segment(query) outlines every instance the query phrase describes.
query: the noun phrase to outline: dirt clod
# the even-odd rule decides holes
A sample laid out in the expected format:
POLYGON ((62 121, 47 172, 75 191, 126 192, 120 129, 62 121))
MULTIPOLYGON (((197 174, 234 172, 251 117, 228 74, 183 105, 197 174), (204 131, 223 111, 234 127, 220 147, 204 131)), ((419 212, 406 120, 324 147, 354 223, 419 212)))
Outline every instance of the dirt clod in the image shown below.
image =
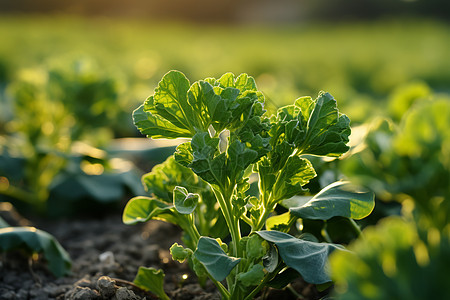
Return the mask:
POLYGON ((115 298, 112 299, 116 300, 137 300, 141 299, 137 297, 133 291, 128 289, 124 287, 119 287, 121 288, 118 288, 115 294, 115 298))
POLYGON ((103 299, 108 299, 113 296, 116 292, 116 288, 115 283, 112 279, 106 276, 102 276, 98 279, 97 284, 97 288, 99 291, 103 299))
POLYGON ((78 286, 76 287, 66 295, 66 299, 71 300, 97 300, 101 299, 100 294, 95 290, 93 290, 87 287, 80 287, 78 286))

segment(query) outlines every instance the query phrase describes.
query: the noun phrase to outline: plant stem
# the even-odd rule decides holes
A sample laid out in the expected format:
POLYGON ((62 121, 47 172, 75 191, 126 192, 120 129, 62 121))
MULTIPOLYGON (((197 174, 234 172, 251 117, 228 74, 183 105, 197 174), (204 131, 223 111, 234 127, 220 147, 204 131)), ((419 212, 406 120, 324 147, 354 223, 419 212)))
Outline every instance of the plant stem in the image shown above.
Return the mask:
POLYGON ((349 218, 350 223, 355 231, 358 235, 358 236, 362 236, 362 232, 359 225, 351 218, 349 218))
POLYGON ((274 278, 285 266, 284 264, 280 264, 272 273, 267 274, 257 287, 248 295, 245 298, 245 300, 249 300, 253 299, 256 295, 266 284, 268 282, 274 278))
POLYGON ((36 205, 39 201, 37 197, 35 197, 33 193, 28 192, 16 187, 11 185, 9 185, 4 189, 0 188, 0 194, 2 194, 24 202, 29 204, 36 205))

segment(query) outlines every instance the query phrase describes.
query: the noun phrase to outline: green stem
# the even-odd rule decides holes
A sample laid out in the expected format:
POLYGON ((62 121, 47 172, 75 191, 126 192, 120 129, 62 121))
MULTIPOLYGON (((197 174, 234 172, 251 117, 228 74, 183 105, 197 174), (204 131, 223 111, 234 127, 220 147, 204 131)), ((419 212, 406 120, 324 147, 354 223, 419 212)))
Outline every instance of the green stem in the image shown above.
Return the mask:
MULTIPOLYGON (((271 212, 273 212, 275 208, 275 205, 271 204, 266 205, 263 205, 263 213, 260 217, 256 225, 253 229, 253 231, 258 231, 262 229, 265 223, 271 212), (270 207, 270 209, 267 208, 270 207)), ((270 204, 270 201, 269 202, 270 204)))
POLYGON ((200 238, 200 234, 198 231, 193 218, 192 214, 187 216, 186 216, 188 220, 188 225, 185 230, 193 240, 194 241, 194 245, 197 245, 200 238))
POLYGON ((21 189, 11 185, 9 185, 5 188, 0 187, 0 194, 2 194, 7 196, 24 202, 29 204, 36 205, 39 201, 39 199, 29 192, 27 192, 21 189))
POLYGON ((228 290, 218 281, 214 279, 210 276, 209 276, 213 283, 215 284, 222 296, 222 299, 230 299, 231 296, 228 290))
POLYGON ((350 223, 355 231, 358 235, 358 236, 362 236, 362 232, 358 224, 351 218, 349 218, 350 223))
POLYGON ((264 287, 265 287, 266 283, 273 279, 285 266, 284 264, 280 264, 272 273, 267 274, 257 287, 248 295, 245 298, 245 300, 249 300, 253 299, 260 290, 264 287))

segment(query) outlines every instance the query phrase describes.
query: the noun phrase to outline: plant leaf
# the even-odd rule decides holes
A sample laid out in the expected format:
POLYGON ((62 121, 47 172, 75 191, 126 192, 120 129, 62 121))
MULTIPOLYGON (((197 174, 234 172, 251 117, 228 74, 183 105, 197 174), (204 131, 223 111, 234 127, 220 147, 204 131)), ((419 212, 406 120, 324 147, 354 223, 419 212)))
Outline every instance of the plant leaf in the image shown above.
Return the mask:
POLYGON ((291 197, 301 193, 304 193, 308 190, 303 188, 302 186, 307 184, 310 180, 316 176, 316 173, 310 161, 304 158, 301 158, 297 156, 290 156, 286 162, 286 166, 282 169, 276 184, 273 189, 275 196, 274 198, 277 202, 291 197))
POLYGON ((160 299, 167 300, 171 300, 167 295, 164 290, 164 279, 165 275, 162 270, 157 270, 153 268, 140 267, 136 276, 133 282, 135 285, 147 291, 150 291, 157 295, 160 299))
POLYGON ((280 230, 280 228, 284 228, 288 229, 287 226, 289 222, 291 216, 289 212, 284 213, 279 215, 275 215, 270 217, 266 220, 266 229, 269 230, 280 230))
POLYGON ((173 202, 176 209, 179 213, 184 214, 191 214, 195 209, 196 208, 199 201, 199 195, 197 194, 189 193, 186 188, 180 186, 176 186, 174 189, 173 194, 173 202))
POLYGON ((189 81, 184 74, 178 71, 171 71, 164 75, 162 79, 159 83, 152 100, 145 103, 145 110, 157 114, 171 123, 175 126, 185 129, 191 132, 191 137, 195 132, 196 128, 201 129, 201 123, 196 112, 188 101, 188 96, 187 94, 190 87, 189 81))
MULTIPOLYGON (((329 156, 339 156, 350 148, 345 144, 349 141, 348 137, 351 131, 349 125, 350 121, 348 117, 338 112, 336 101, 329 93, 324 92, 320 92, 318 97, 315 101, 314 106, 308 119, 306 131, 306 136, 305 140, 300 147, 302 153, 307 154, 329 156)), ((301 98, 294 104, 298 107, 307 107, 306 111, 309 111, 311 104, 309 100, 307 104, 301 103, 304 98, 301 98)))
POLYGON ((139 222, 145 222, 152 219, 164 220, 176 224, 177 222, 177 218, 173 211, 173 206, 160 201, 155 198, 151 198, 142 196, 131 198, 125 207, 122 217, 123 222, 128 225, 135 224, 139 222))
POLYGON ((133 121, 135 125, 140 131, 140 132, 148 137, 156 139, 161 138, 188 138, 192 136, 191 132, 186 129, 177 127, 168 121, 164 119, 158 115, 145 110, 145 105, 143 104, 136 109, 133 113, 133 121))
POLYGON ((7 227, 0 229, 0 250, 3 252, 18 249, 23 249, 31 253, 42 253, 47 261, 49 269, 55 276, 60 277, 70 272, 71 262, 69 255, 54 237, 47 232, 31 227, 7 227))
POLYGON ((273 244, 269 244, 269 249, 266 254, 262 259, 263 264, 266 269, 269 273, 271 273, 275 271, 278 265, 279 261, 279 256, 278 252, 276 248, 273 244))
POLYGON ((259 284, 263 279, 265 275, 265 272, 263 271, 264 267, 263 266, 259 264, 254 264, 248 271, 243 273, 239 273, 237 276, 237 280, 245 287, 255 286, 259 284))
POLYGON ((290 212, 294 215, 300 218, 306 219, 327 220, 333 217, 338 216, 346 217, 354 219, 361 219, 369 215, 372 211, 375 205, 373 192, 367 191, 358 191, 359 188, 345 181, 333 183, 327 186, 305 204, 298 207, 290 207, 290 212))
POLYGON ((208 272, 215 280, 220 281, 224 280, 228 276, 231 271, 240 261, 240 259, 228 256, 223 250, 220 246, 218 242, 214 239, 207 237, 202 236, 199 240, 197 248, 194 253, 195 258, 202 263, 208 272))
POLYGON ((343 250, 335 244, 317 243, 299 239, 298 239, 288 234, 276 231, 258 231, 257 233, 264 239, 275 244, 277 247, 280 255, 286 265, 294 269, 302 275, 303 279, 309 283, 316 284, 320 284, 331 281, 328 275, 327 257, 335 249, 343 250))

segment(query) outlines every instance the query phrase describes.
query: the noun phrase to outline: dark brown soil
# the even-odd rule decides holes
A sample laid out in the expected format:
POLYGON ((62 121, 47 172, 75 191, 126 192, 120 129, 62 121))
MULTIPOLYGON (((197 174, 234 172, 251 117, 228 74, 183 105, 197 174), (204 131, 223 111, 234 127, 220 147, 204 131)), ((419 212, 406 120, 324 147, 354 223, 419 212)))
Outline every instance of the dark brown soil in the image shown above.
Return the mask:
MULTIPOLYGON (((181 243, 180 232, 177 227, 167 223, 156 221, 151 221, 141 225, 129 226, 123 224, 119 213, 96 219, 85 219, 50 221, 38 220, 31 222, 10 213, 5 217, 3 212, 3 216, 12 226, 30 225, 53 234, 72 257, 72 274, 63 278, 56 278, 47 270, 42 258, 32 261, 19 253, 3 253, 0 259, 0 299, 22 299, 26 300, 65 299, 157 299, 152 295, 131 286, 139 266, 162 268, 165 273, 165 290, 172 299, 194 299, 198 300, 221 299, 213 284, 208 283, 204 289, 199 285, 186 264, 182 264, 172 261, 168 250, 174 242, 181 243)), ((271 291, 267 299, 318 299, 325 294, 317 292, 313 286, 297 281, 291 287, 296 291, 271 291), (294 296, 294 292, 303 297, 294 296)))

